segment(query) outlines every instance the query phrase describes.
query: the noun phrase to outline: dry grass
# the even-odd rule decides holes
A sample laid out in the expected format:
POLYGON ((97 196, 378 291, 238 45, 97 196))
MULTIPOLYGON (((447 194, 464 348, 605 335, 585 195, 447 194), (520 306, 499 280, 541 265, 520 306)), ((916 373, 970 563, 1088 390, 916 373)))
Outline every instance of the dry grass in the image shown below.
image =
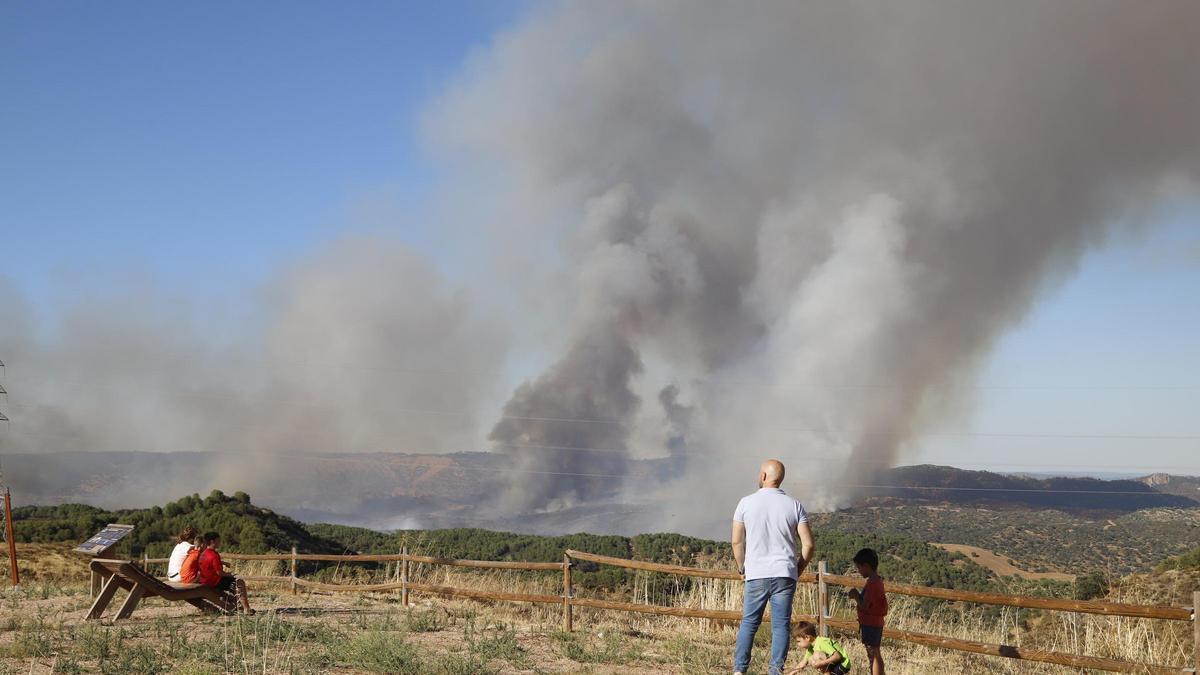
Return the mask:
MULTIPOLYGON (((576 633, 560 633, 561 606, 442 599, 413 592, 413 607, 402 607, 399 593, 290 594, 285 587, 252 586, 256 606, 269 610, 253 618, 199 616, 189 607, 148 600, 131 621, 114 627, 80 620, 89 602, 85 585, 75 582, 29 584, 18 592, 9 591, 0 602, 0 673, 94 672, 267 673, 311 672, 488 673, 727 673, 735 626, 729 623, 575 608, 576 633)), ((889 625, 899 629, 1121 659, 1180 665, 1191 659, 1191 625, 1184 623, 980 607, 892 595, 889 625)), ((937 650, 887 640, 885 651, 890 673, 1063 673, 1072 669, 937 650)), ((514 592, 561 593, 561 575, 414 565, 410 578, 425 583, 514 592)), ((689 586, 664 575, 637 573, 631 600, 643 602, 669 593, 677 606, 739 610, 741 583, 701 578, 689 586)), ((1200 575, 1174 573, 1133 578, 1113 588, 1114 601, 1181 604, 1198 585, 1200 575)), ((364 583, 395 578, 395 567, 347 566, 325 573, 327 582, 364 583)), ((285 574, 283 563, 239 562, 239 574, 285 574)), ((806 584, 798 592, 795 608, 799 613, 815 613, 815 587, 806 584)), ((851 617, 851 607, 836 587, 831 601, 836 616, 851 617)), ((841 636, 854 661, 865 663, 865 652, 852 636, 841 636)), ((766 631, 762 630, 754 672, 762 672, 766 631)))
MULTIPOLYGON (((88 579, 87 558, 73 552, 72 544, 42 544, 16 543, 18 570, 22 582, 76 582, 88 579)), ((0 584, 10 586, 10 573, 7 544, 0 544, 0 584)))
POLYGON ((936 543, 932 545, 948 551, 960 553, 968 556, 974 562, 988 569, 999 576, 1015 576, 1025 579, 1036 580, 1045 579, 1074 582, 1076 575, 1059 572, 1033 572, 1016 567, 1010 559, 986 549, 967 545, 936 543))
MULTIPOLYGON (((893 595, 889 627, 971 640, 1165 665, 1188 663, 1192 656, 1191 625, 1184 622, 1138 619, 970 605, 893 595)), ((608 630, 640 635, 652 635, 661 640, 681 639, 689 642, 691 649, 720 654, 724 660, 733 640, 732 626, 704 620, 615 613, 576 607, 576 626, 608 626, 608 630)), ((953 672, 1054 673, 1072 670, 1064 667, 965 654, 889 641, 887 648, 892 673, 927 673, 932 663, 953 672)), ((682 589, 678 579, 639 571, 634 577, 632 601, 645 602, 675 588, 673 605, 692 608, 738 610, 741 606, 741 583, 701 578, 682 589)), ((558 576, 510 572, 480 572, 456 568, 422 569, 415 578, 444 585, 532 593, 561 593, 558 576)), ((1190 604, 1190 591, 1200 587, 1195 577, 1179 574, 1137 578, 1115 588, 1111 600, 1139 604, 1190 604)), ((504 613, 510 619, 553 625, 560 615, 559 607, 495 605, 489 611, 504 613)), ((797 613, 816 614, 816 586, 804 585, 798 590, 794 608, 797 613)), ((831 603, 834 616, 853 619, 853 609, 840 589, 831 586, 831 603)), ((842 636, 853 657, 864 663, 865 653, 853 635, 842 636)), ((720 658, 706 661, 715 667, 720 658)))

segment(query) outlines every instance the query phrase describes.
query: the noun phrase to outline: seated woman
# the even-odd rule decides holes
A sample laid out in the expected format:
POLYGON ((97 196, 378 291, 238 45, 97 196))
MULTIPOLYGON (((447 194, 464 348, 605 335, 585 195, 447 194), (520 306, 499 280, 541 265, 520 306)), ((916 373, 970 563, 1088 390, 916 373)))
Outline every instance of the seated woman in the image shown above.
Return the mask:
POLYGON ((194 542, 199 532, 195 527, 188 525, 178 534, 178 542, 170 554, 167 569, 167 577, 169 581, 181 582, 181 569, 184 561, 188 554, 194 547, 194 542))
POLYGON ((243 580, 231 574, 224 572, 221 558, 218 551, 221 537, 215 532, 208 532, 203 537, 202 541, 205 548, 199 558, 199 582, 204 585, 216 588, 224 592, 235 590, 243 612, 249 615, 255 614, 254 610, 250 608, 246 586, 243 580))
POLYGON ((199 584, 199 562, 200 556, 206 548, 203 539, 201 538, 197 540, 197 545, 188 552, 182 564, 180 571, 179 580, 181 583, 194 584, 199 584))

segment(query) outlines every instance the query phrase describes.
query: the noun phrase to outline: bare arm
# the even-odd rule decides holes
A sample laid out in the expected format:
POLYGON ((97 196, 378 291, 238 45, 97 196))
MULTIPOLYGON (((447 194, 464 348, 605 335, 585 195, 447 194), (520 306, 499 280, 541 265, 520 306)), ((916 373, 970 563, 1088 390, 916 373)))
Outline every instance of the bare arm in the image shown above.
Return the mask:
POLYGON ((739 573, 744 574, 746 541, 746 529, 744 523, 733 521, 732 526, 732 534, 731 538, 733 553, 739 573))
POLYGON ((815 553, 815 544, 811 528, 807 522, 798 523, 797 530, 801 543, 801 551, 800 558, 798 562, 798 574, 802 574, 810 563, 815 553))
POLYGON ((811 665, 816 668, 823 668, 830 665, 834 665, 841 662, 843 658, 840 653, 835 651, 824 659, 816 660, 812 660, 810 664, 811 665))

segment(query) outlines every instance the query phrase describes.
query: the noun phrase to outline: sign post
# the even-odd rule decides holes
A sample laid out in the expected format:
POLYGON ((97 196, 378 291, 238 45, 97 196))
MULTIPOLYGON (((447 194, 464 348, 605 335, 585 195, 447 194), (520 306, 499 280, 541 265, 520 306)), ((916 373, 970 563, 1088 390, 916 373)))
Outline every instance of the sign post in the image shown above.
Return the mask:
MULTIPOLYGON (((133 525, 119 524, 110 524, 74 549, 74 551, 95 558, 102 558, 108 556, 118 543, 135 529, 133 525)), ((102 580, 96 572, 92 571, 90 589, 93 598, 99 591, 102 580)))

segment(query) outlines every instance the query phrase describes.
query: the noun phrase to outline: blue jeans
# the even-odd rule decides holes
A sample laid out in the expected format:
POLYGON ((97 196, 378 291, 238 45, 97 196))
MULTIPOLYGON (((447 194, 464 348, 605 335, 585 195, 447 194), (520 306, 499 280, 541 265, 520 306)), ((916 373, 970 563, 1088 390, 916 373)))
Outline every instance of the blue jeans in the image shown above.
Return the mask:
POLYGON ((750 663, 753 638, 761 623, 764 611, 769 600, 771 607, 772 638, 771 643, 771 657, 768 671, 769 675, 779 675, 782 671, 788 655, 790 640, 790 623, 796 580, 785 577, 747 580, 744 585, 744 607, 736 642, 733 665, 735 672, 746 673, 750 663))

